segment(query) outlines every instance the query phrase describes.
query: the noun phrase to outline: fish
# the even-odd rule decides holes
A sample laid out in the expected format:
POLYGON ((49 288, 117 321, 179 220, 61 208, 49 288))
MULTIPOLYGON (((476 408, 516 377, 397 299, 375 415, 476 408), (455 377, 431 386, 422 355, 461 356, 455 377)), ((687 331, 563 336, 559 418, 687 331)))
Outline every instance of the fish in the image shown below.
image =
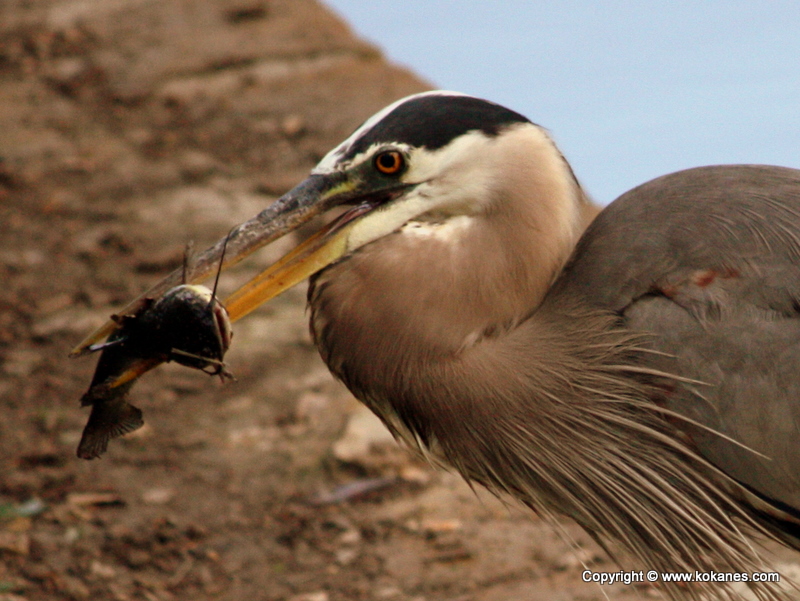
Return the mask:
POLYGON ((170 289, 157 299, 145 298, 127 314, 111 316, 117 327, 104 343, 93 345, 89 350, 101 352, 89 389, 81 398, 81 407, 92 406, 91 412, 77 449, 77 457, 88 460, 98 458, 107 451, 109 441, 138 429, 144 424, 142 411, 128 401, 129 393, 139 377, 162 363, 171 361, 218 376, 224 381, 233 378, 222 360, 232 341, 231 322, 224 305, 217 300, 214 292, 205 286, 183 284, 170 289))

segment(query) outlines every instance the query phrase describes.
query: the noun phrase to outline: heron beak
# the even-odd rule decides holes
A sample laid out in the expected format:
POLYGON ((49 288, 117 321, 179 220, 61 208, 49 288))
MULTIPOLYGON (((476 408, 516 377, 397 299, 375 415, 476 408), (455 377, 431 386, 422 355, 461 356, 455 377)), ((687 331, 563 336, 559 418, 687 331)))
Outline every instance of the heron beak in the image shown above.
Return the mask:
POLYGON ((327 266, 335 262, 348 252, 348 240, 353 225, 357 218, 369 211, 373 207, 363 204, 352 208, 323 228, 278 261, 236 291, 224 302, 232 322, 243 317, 259 306, 327 266))
MULTIPOLYGON (((383 208, 414 185, 401 183, 394 183, 390 185, 366 182, 354 174, 343 181, 326 188, 323 196, 316 198, 305 198, 303 202, 315 206, 322 205, 326 208, 347 204, 350 208, 267 269, 232 294, 224 303, 229 314, 231 322, 238 320, 259 306, 340 259, 347 254, 375 237, 375 228, 371 228, 372 237, 357 229, 360 224, 380 212, 374 209, 383 208)), ((329 176, 312 175, 311 178, 329 176)), ((304 183, 294 190, 305 187, 304 183)))
MULTIPOLYGON (((182 269, 176 270, 123 309, 120 315, 133 314, 144 298, 157 298, 172 287, 185 283, 200 283, 219 268, 224 271, 259 249, 296 229, 316 216, 336 206, 344 204, 354 204, 350 209, 232 295, 225 303, 231 322, 236 321, 263 303, 342 257, 349 250, 348 239, 353 226, 361 216, 375 208, 375 203, 367 201, 360 203, 358 199, 364 195, 362 189, 366 187, 356 175, 343 172, 313 174, 254 218, 236 227, 225 237, 198 257, 189 281, 184 283, 182 269), (227 244, 221 266, 220 261, 227 244)), ((100 342, 117 329, 118 325, 110 319, 73 349, 69 356, 80 356, 98 349, 100 342)), ((381 199, 396 196, 398 192, 390 190, 379 194, 381 199)))

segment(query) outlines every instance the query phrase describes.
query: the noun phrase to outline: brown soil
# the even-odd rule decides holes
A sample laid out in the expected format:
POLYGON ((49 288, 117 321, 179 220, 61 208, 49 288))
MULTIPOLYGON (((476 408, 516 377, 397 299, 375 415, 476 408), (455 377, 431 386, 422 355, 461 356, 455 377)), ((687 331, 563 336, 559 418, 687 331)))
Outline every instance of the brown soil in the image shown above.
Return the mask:
MULTIPOLYGON (((143 377, 131 399, 144 411, 146 427, 113 443, 101 461, 80 461, 74 453, 88 414, 77 402, 89 383, 95 359, 67 360, 69 349, 114 311, 180 264, 187 240, 203 249, 297 182, 322 155, 368 115, 394 99, 429 87, 410 73, 386 63, 377 49, 355 38, 345 25, 313 0, 106 0, 5 0, 0 6, 0 527, 0 600, 231 600, 419 600, 466 601, 604 599, 604 590, 581 581, 582 563, 596 570, 616 570, 577 527, 565 522, 562 536, 536 518, 471 489, 450 474, 432 471, 393 445, 325 369, 307 337, 303 290, 293 290, 236 325, 233 349, 226 359, 239 380, 225 385, 196 371, 169 365, 143 377)), ((287 247, 284 242, 222 279, 227 291, 287 247)), ((613 599, 639 598, 657 594, 647 586, 606 589, 613 599)))

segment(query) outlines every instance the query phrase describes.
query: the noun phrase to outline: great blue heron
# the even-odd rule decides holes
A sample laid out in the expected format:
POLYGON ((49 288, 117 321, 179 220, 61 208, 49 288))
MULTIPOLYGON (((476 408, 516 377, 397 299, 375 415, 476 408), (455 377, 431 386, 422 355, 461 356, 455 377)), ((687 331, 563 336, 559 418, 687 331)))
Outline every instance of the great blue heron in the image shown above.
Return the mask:
MULTIPOLYGON (((764 533, 800 549, 800 318, 800 170, 745 165, 698 168, 661 177, 628 192, 602 211, 588 199, 569 166, 544 130, 516 112, 471 96, 439 91, 410 96, 377 113, 323 159, 307 179, 229 236, 227 266, 326 210, 344 206, 347 210, 226 302, 233 321, 308 276, 312 336, 330 370, 402 440, 493 491, 511 495, 543 515, 567 514, 613 553, 621 549, 649 570, 747 572, 765 569, 748 535, 764 533)), ((736 595, 723 584, 702 583, 665 589, 673 599, 736 595)), ((202 255, 195 270, 198 279, 215 269, 223 241, 202 255)), ((752 583, 751 588, 763 599, 782 598, 774 585, 752 583)), ((147 294, 156 295, 179 282, 178 272, 147 294)), ((86 340, 77 352, 109 333, 108 326, 86 340)))

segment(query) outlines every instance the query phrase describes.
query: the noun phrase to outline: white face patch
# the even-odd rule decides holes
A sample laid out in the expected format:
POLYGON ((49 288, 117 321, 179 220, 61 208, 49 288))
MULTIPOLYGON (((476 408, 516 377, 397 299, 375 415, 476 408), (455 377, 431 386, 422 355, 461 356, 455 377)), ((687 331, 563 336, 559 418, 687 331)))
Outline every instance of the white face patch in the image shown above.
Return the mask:
MULTIPOLYGON (((469 230, 484 217, 502 210, 502 204, 515 199, 524 203, 528 197, 543 202, 529 211, 521 211, 550 230, 557 230, 557 237, 571 238, 575 229, 574 179, 557 149, 543 129, 521 117, 502 117, 495 126, 482 127, 480 117, 468 122, 468 129, 447 130, 449 138, 431 138, 437 141, 429 148, 421 141, 414 145, 378 136, 373 130, 383 128, 382 121, 394 119, 393 112, 404 104, 426 96, 474 98, 467 95, 436 91, 411 96, 393 103, 370 118, 347 139, 325 156, 311 173, 318 175, 359 171, 353 177, 354 191, 363 183, 365 199, 372 193, 380 194, 383 186, 388 190, 400 188, 395 184, 408 184, 401 196, 375 207, 340 232, 345 255, 394 231, 403 236, 423 238, 455 246, 470 235, 469 230), (369 163, 379 153, 390 149, 400 151, 406 158, 406 167, 397 178, 382 181, 378 173, 367 177, 369 163)), ((424 136, 411 137, 416 140, 425 140, 424 136)))
POLYGON ((443 221, 435 221, 413 220, 406 223, 400 230, 401 234, 408 236, 431 239, 435 239, 445 243, 452 243, 463 238, 468 235, 468 230, 475 224, 475 218, 465 215, 451 217, 443 221))
MULTIPOLYGON (((435 90, 408 96, 398 100, 379 111, 367 120, 350 136, 326 155, 310 173, 315 174, 322 174, 334 172, 345 166, 341 162, 342 157, 346 155, 348 151, 354 143, 399 106, 407 102, 421 97, 432 96, 469 96, 463 93, 440 90, 435 90)), ((347 166, 351 166, 365 159, 358 160, 347 161, 347 166)), ((371 150, 364 153, 364 157, 369 156, 371 150)))
POLYGON ((407 222, 424 213, 430 204, 428 200, 412 191, 409 195, 396 202, 370 212, 366 218, 361 219, 354 223, 347 241, 347 251, 351 252, 364 245, 399 229, 407 222))
POLYGON ((420 184, 418 193, 432 199, 428 210, 437 210, 449 214, 473 214, 481 211, 489 198, 496 174, 491 159, 496 138, 490 137, 479 131, 472 131, 458 137, 445 147, 432 151, 422 148, 413 149, 410 153, 408 171, 402 178, 409 183, 420 184))
POLYGON ((479 215, 486 211, 497 198, 498 173, 502 173, 503 165, 498 165, 498 150, 510 144, 513 148, 522 147, 524 140, 533 141, 558 159, 559 154, 539 126, 527 123, 511 126, 504 137, 493 137, 476 130, 458 137, 445 147, 432 151, 422 148, 411 149, 408 154, 408 170, 400 180, 415 185, 402 198, 372 211, 369 216, 354 223, 348 238, 347 247, 349 252, 390 233, 402 229, 403 234, 429 237, 452 242, 464 235, 479 215))

